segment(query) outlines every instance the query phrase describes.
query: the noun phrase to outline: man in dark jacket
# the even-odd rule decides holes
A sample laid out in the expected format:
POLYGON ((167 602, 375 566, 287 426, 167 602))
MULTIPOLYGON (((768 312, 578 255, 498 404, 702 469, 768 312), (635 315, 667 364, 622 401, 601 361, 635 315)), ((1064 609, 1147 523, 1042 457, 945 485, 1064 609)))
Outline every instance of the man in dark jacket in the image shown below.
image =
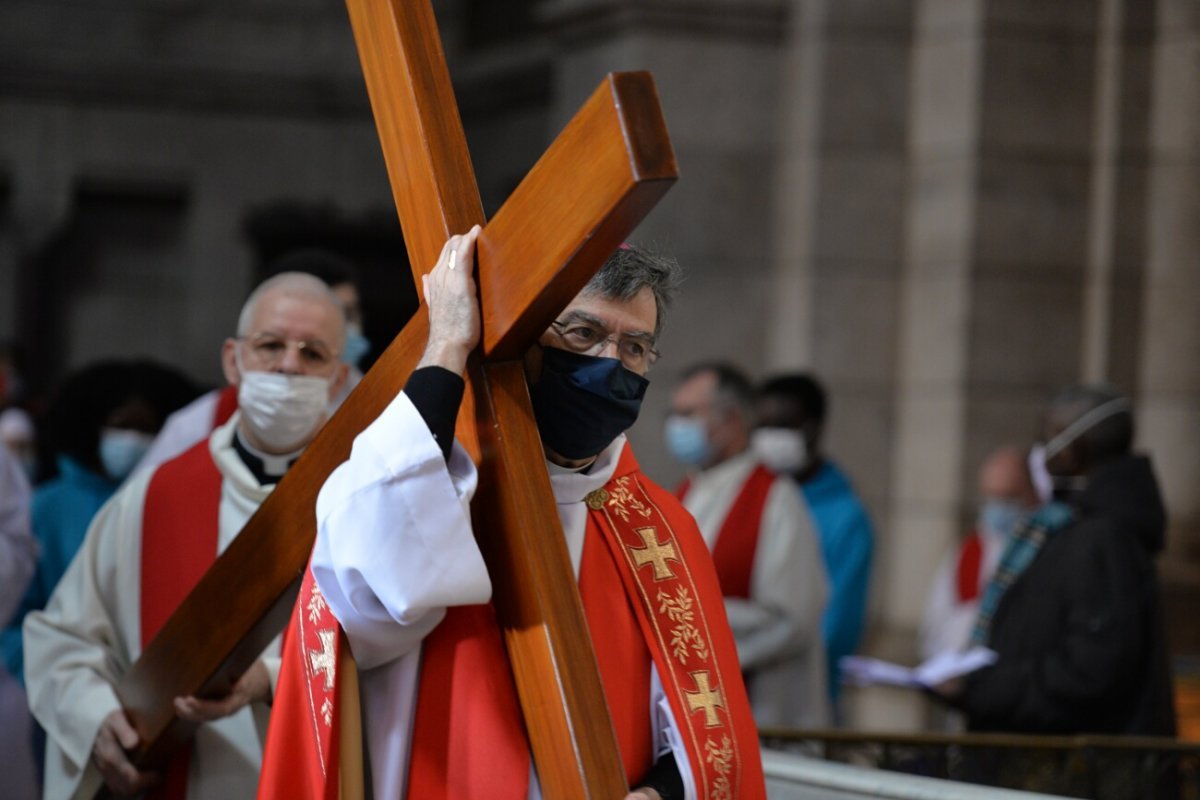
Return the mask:
POLYGON ((1132 454, 1133 422, 1129 401, 1108 387, 1075 386, 1056 395, 1044 419, 1045 465, 1055 484, 1055 498, 1022 526, 986 592, 973 639, 998 652, 997 664, 972 674, 949 699, 966 714, 970 730, 1036 733, 1079 733, 1174 736, 1175 721, 1163 615, 1154 557, 1164 546, 1165 511, 1149 458, 1132 454))

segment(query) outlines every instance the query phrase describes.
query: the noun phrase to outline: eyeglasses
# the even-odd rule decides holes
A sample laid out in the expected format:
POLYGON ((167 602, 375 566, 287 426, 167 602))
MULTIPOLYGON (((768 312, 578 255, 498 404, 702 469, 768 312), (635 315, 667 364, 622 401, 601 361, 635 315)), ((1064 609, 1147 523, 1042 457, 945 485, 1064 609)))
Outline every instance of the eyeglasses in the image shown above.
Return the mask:
POLYGON ((660 353, 654 348, 652 339, 647 335, 635 335, 615 336, 597 324, 583 320, 573 320, 565 322, 556 321, 551 323, 551 327, 557 334, 567 349, 576 353, 588 355, 596 355, 604 351, 609 343, 613 343, 616 347, 619 358, 624 366, 634 372, 644 373, 658 360, 660 353))
POLYGON ((267 370, 277 369, 285 359, 290 347, 295 346, 299 354, 300 362, 304 367, 317 371, 327 368, 337 360, 337 352, 321 340, 293 340, 271 332, 261 332, 238 338, 238 341, 246 344, 256 364, 267 370))

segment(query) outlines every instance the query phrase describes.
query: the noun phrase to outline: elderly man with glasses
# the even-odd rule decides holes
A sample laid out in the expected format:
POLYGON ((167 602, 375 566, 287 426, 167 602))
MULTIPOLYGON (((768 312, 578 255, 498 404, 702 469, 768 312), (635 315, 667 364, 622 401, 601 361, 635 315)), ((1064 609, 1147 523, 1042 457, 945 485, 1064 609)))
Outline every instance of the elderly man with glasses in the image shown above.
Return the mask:
MULTIPOLYGON (((479 313, 471 274, 476 230, 450 240, 425 284, 431 331, 422 360, 402 393, 356 440, 350 458, 329 477, 317 501, 318 539, 301 598, 321 598, 304 604, 289 633, 259 797, 322 798, 337 769, 307 737, 313 693, 334 683, 316 674, 298 632, 301 624, 333 639, 340 624, 357 662, 370 784, 375 797, 522 800, 542 796, 491 603, 491 578, 476 544, 468 508, 476 483, 475 466, 453 439, 467 356, 479 341, 479 313)), ((623 434, 637 418, 667 306, 679 280, 677 264, 624 245, 546 330, 525 361, 529 389, 566 545, 578 583, 632 798, 764 797, 757 738, 711 560, 694 522, 671 495, 643 476, 623 434)))
POLYGON ((139 741, 112 688, 212 562, 229 544, 323 424, 328 404, 346 380, 347 367, 337 358, 347 335, 342 307, 326 285, 312 275, 285 272, 264 282, 248 297, 239 319, 237 337, 225 341, 221 358, 225 376, 237 392, 239 411, 204 441, 157 468, 138 473, 96 514, 82 547, 43 611, 28 616, 24 629, 30 709, 47 732, 46 798, 93 797, 103 783, 117 796, 132 796, 161 781, 165 796, 220 800, 252 796, 257 783, 270 697, 279 671, 278 643, 274 643, 223 699, 180 698, 175 702, 182 717, 201 723, 192 746, 161 775, 136 771, 125 755, 139 741))

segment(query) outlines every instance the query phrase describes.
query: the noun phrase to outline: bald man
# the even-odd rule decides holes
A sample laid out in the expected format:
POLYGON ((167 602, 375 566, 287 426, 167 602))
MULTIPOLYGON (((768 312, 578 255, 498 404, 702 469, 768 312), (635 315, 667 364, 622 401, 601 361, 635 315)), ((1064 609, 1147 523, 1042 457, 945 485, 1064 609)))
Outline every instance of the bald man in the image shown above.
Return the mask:
POLYGON ((175 709, 182 717, 200 723, 193 744, 161 775, 137 771, 126 755, 139 741, 113 689, 173 610, 235 536, 323 425, 329 401, 341 390, 348 370, 338 357, 346 336, 342 306, 326 285, 311 275, 284 272, 263 283, 246 299, 235 336, 224 341, 221 354, 225 377, 236 391, 240 410, 202 442, 159 467, 136 474, 95 516, 81 549, 43 611, 28 615, 24 628, 27 684, 32 712, 48 733, 45 798, 92 798, 102 785, 118 796, 134 796, 161 782, 165 797, 211 800, 252 797, 256 789, 270 699, 279 669, 278 644, 274 642, 224 699, 178 698, 175 709))

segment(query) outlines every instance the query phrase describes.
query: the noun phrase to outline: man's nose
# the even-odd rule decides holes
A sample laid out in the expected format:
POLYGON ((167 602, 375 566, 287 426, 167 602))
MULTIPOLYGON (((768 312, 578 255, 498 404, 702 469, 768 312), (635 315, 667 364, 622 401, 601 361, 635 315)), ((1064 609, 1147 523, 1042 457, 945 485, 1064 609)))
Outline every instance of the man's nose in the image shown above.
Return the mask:
POLYGON ((301 356, 301 350, 299 344, 292 342, 288 342, 285 351, 281 360, 277 367, 278 372, 286 374, 302 374, 304 365, 301 356))
POLYGON ((597 356, 615 358, 619 358, 619 349, 618 340, 613 336, 602 341, 599 350, 596 354, 597 356))

